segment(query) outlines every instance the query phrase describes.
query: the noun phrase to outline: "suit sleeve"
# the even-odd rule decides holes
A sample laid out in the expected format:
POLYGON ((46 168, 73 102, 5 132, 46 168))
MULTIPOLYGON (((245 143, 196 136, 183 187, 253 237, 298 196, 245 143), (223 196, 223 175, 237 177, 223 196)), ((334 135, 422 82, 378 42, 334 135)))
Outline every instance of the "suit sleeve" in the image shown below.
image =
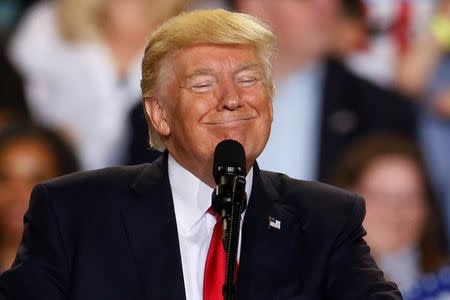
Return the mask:
POLYGON ((366 233, 362 226, 362 222, 365 214, 365 208, 364 199, 358 197, 355 199, 352 211, 347 221, 335 242, 333 246, 328 268, 329 268, 326 293, 326 299, 340 300, 361 299, 394 300, 403 299, 395 284, 386 281, 381 270, 377 266, 370 254, 370 250, 363 237, 366 233))
POLYGON ((3 273, 0 277, 0 300, 35 300, 33 299, 59 300, 66 299, 66 292, 68 284, 68 259, 65 254, 62 238, 59 225, 51 202, 43 185, 39 185, 34 188, 31 196, 30 205, 24 219, 24 234, 12 269, 3 273))

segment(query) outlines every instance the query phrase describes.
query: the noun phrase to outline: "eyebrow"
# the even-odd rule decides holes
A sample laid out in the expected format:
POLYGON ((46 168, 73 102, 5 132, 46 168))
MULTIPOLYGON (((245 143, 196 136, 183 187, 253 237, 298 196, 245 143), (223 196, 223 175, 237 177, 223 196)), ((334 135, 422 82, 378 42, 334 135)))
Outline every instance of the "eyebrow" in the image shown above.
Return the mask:
POLYGON ((259 71, 260 67, 259 64, 255 63, 244 63, 246 64, 241 64, 237 70, 235 71, 235 75, 236 74, 243 71, 250 70, 254 70, 259 71))
POLYGON ((196 76, 207 75, 214 75, 214 71, 210 68, 199 68, 201 69, 197 69, 191 73, 185 76, 186 81, 187 80, 192 78, 196 76))
MULTIPOLYGON (((191 73, 185 76, 185 80, 188 80, 192 78, 197 76, 208 75, 215 76, 215 73, 213 69, 209 68, 201 68, 195 70, 191 73)), ((240 65, 234 73, 235 75, 243 71, 250 70, 254 70, 259 71, 260 66, 256 63, 245 63, 240 65)))

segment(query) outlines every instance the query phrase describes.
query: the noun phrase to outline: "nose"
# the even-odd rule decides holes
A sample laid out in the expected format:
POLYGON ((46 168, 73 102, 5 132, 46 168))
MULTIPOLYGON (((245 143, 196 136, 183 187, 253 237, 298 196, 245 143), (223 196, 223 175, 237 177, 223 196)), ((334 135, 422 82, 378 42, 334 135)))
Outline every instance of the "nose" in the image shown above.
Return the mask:
POLYGON ((219 102, 218 109, 219 111, 224 110, 228 110, 232 111, 238 109, 238 108, 243 106, 243 102, 235 85, 233 81, 228 81, 223 84, 223 86, 219 102))

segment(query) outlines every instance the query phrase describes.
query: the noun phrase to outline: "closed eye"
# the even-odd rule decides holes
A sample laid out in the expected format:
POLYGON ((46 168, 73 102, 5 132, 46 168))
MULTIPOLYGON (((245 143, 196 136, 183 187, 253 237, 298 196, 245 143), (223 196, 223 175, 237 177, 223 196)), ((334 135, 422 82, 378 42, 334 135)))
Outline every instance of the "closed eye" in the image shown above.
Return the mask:
POLYGON ((241 78, 237 80, 238 84, 242 86, 251 86, 255 84, 258 80, 258 78, 254 77, 244 77, 246 78, 241 78))
POLYGON ((191 86, 191 90, 198 93, 202 93, 211 91, 214 88, 215 84, 214 82, 204 82, 200 83, 197 83, 191 86))
POLYGON ((255 85, 261 78, 261 73, 258 68, 254 66, 244 68, 235 75, 235 82, 240 86, 245 87, 249 87, 255 85))

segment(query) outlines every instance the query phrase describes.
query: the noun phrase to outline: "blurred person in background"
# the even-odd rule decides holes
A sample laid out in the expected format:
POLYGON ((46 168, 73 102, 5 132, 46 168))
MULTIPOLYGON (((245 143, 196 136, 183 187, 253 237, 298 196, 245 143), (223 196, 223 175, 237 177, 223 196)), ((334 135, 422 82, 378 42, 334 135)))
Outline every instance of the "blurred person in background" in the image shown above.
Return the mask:
POLYGON ((29 119, 29 113, 25 98, 22 78, 18 74, 10 63, 4 52, 2 47, 0 45, 0 130, 16 120, 20 120, 29 119))
POLYGON ((381 86, 392 87, 394 81, 396 76, 396 68, 398 60, 407 52, 414 38, 426 31, 436 5, 439 0, 361 0, 363 7, 363 13, 368 29, 368 34, 365 47, 359 48, 348 56, 346 63, 349 68, 361 76, 370 80, 381 86))
POLYGON ((10 33, 14 30, 15 26, 22 16, 30 6, 37 2, 39 0, 0 0, 0 43, 5 41, 8 37, 10 33))
POLYGON ((294 178, 326 180, 340 153, 354 140, 371 132, 384 131, 391 131, 411 136, 415 135, 415 118, 412 105, 395 92, 383 89, 353 74, 339 61, 329 58, 336 46, 335 36, 338 13, 345 11, 348 6, 344 6, 345 1, 314 0, 298 1, 282 0, 278 1, 264 0, 236 0, 230 2, 231 6, 240 11, 252 14, 270 24, 277 36, 278 45, 278 53, 273 66, 277 91, 274 102, 274 120, 269 141, 259 160, 261 167, 270 170, 283 172, 294 178))
POLYGON ((396 282, 406 299, 411 299, 426 292, 434 297, 429 299, 441 299, 436 295, 450 291, 446 285, 450 283, 450 270, 447 266, 448 262, 448 250, 440 211, 433 195, 424 164, 420 151, 413 142, 398 136, 381 134, 366 137, 356 142, 342 157, 335 169, 332 182, 338 186, 349 189, 364 196, 366 200, 366 216, 363 224, 367 232, 366 239, 377 263, 391 281, 396 282), (423 278, 428 278, 428 282, 423 278))
POLYGON ((189 0, 187 4, 187 9, 209 9, 226 8, 226 4, 224 0, 189 0))
POLYGON ((130 129, 130 137, 127 144, 125 159, 125 163, 128 165, 133 165, 145 163, 152 162, 158 158, 161 154, 161 152, 149 146, 150 135, 149 132, 144 111, 143 105, 139 103, 131 110, 128 116, 127 122, 130 129))
POLYGON ((333 55, 345 61, 351 58, 354 53, 367 47, 368 40, 369 36, 368 27, 364 11, 364 7, 361 0, 338 0, 341 1, 337 11, 332 44, 331 46, 333 55))
POLYGON ((450 161, 449 157, 450 151, 450 0, 442 0, 439 6, 429 30, 418 38, 400 62, 398 71, 397 84, 403 91, 420 99, 418 125, 420 141, 435 190, 441 201, 441 205, 444 211, 447 231, 447 236, 450 237, 450 161))
POLYGON ((54 131, 26 123, 20 123, 6 128, 0 132, 0 273, 11 266, 21 239, 23 230, 23 217, 27 208, 32 188, 38 182, 62 175, 78 171, 78 163, 71 149, 54 131))
POLYGON ((180 12, 184 4, 183 0, 59 0, 57 1, 43 1, 31 9, 12 38, 9 54, 13 62, 23 74, 26 81, 26 90, 31 114, 39 122, 56 128, 72 139, 80 158, 83 169, 91 169, 122 163, 125 141, 127 135, 126 120, 127 113, 140 98, 139 85, 140 77, 139 70, 147 35, 159 24, 168 18, 180 12))

